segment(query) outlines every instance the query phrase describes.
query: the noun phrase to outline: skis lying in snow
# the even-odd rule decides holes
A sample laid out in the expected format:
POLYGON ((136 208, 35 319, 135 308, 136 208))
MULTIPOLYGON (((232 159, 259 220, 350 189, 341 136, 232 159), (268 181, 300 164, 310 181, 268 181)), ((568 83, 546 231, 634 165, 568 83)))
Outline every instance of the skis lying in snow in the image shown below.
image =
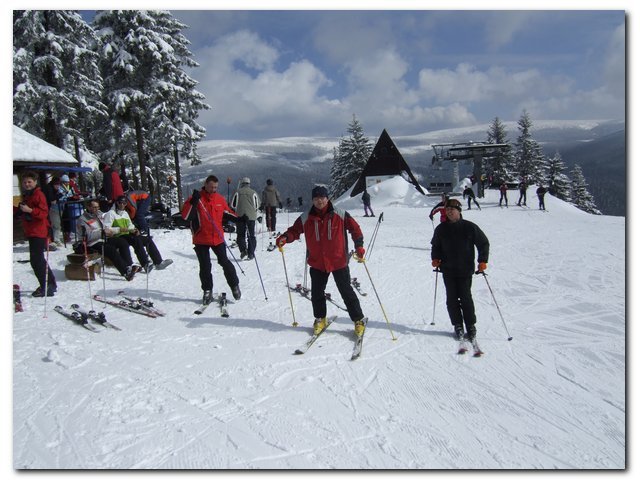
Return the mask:
POLYGON ((367 295, 367 293, 362 291, 360 282, 355 277, 351 279, 351 284, 354 288, 360 295, 365 296, 367 295))
POLYGON ((213 298, 211 302, 207 304, 202 304, 199 308, 194 311, 194 314, 200 315, 212 304, 217 304, 220 310, 221 316, 226 318, 229 317, 227 306, 229 302, 226 295, 226 292, 222 292, 221 294, 213 298))
POLYGON ((121 329, 113 324, 107 321, 105 314, 102 312, 97 312, 94 310, 85 311, 77 304, 72 304, 71 307, 73 310, 81 315, 83 319, 90 320, 101 325, 106 328, 110 328, 121 332, 121 329))
POLYGON ((475 339, 469 342, 464 338, 459 341, 458 349, 457 353, 460 355, 466 354, 469 350, 468 345, 470 343, 473 350, 473 357, 481 357, 485 353, 481 349, 478 344, 477 339, 475 339))
POLYGON ((94 300, 131 312, 143 315, 152 318, 156 318, 160 315, 142 307, 140 303, 134 302, 130 302, 127 300, 120 300, 120 301, 108 299, 96 294, 93 297, 94 300))
POLYGON ((300 355, 306 353, 309 349, 315 342, 327 329, 335 320, 338 316, 332 316, 327 318, 327 323, 324 329, 318 333, 311 336, 305 343, 305 344, 300 347, 294 351, 294 354, 300 355))
POLYGON ((79 313, 75 311, 66 311, 63 307, 59 306, 55 306, 54 310, 66 318, 90 331, 94 332, 94 333, 99 331, 96 328, 88 322, 88 319, 84 317, 79 313))
POLYGON ((135 308, 139 308, 153 314, 157 316, 165 316, 165 313, 154 306, 154 303, 149 300, 146 300, 140 297, 135 298, 124 295, 124 290, 117 293, 122 296, 127 302, 135 308))

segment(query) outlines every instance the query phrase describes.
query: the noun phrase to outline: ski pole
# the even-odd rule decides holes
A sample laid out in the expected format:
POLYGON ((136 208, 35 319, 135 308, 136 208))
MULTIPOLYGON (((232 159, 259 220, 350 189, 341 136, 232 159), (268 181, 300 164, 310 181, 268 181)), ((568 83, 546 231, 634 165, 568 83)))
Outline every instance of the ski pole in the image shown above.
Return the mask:
POLYGON ((370 274, 364 258, 360 259, 354 251, 353 255, 354 259, 360 263, 362 263, 368 276, 377 299, 381 308, 383 315, 388 325, 393 341, 397 340, 394 334, 387 316, 371 276, 370 274))
POLYGON ((495 297, 487 278, 487 274, 485 272, 477 271, 476 274, 480 274, 484 277, 490 292, 499 314, 506 332, 508 336, 508 341, 510 341, 514 338, 510 335, 505 321, 495 297))
MULTIPOLYGON (((106 240, 104 233, 103 229, 101 234, 102 238, 102 244, 101 248, 102 254, 102 261, 101 266, 102 270, 101 272, 103 287, 103 295, 106 299, 107 297, 106 292, 105 271, 106 267, 105 260, 105 254, 104 252, 106 240)), ((106 304, 103 304, 103 308, 106 308, 106 304)))
POLYGON ((435 286, 434 294, 433 307, 433 312, 431 325, 435 325, 435 320, 436 300, 437 290, 438 278, 439 268, 437 268, 433 271, 436 273, 435 286))
POLYGON ((367 247, 367 260, 370 259, 373 247, 377 238, 378 233, 380 225, 383 220, 383 213, 382 211, 379 217, 378 216, 378 221, 375 228, 368 246, 367 247))
POLYGON ((265 297, 265 301, 269 301, 268 300, 264 284, 262 278, 261 274, 257 260, 257 258, 254 253, 254 258, 256 266, 261 284, 265 297))
POLYGON ((291 324, 295 327, 299 325, 298 324, 295 318, 295 314, 294 309, 292 298, 290 285, 289 283, 287 271, 285 259, 284 252, 283 248, 279 246, 278 248, 282 255, 283 264, 288 293, 290 302, 293 319, 293 323, 291 324))
POLYGON ((91 310, 94 310, 92 293, 91 286, 90 269, 88 253, 87 238, 86 228, 82 225, 83 237, 83 246, 84 254, 85 266, 87 277, 87 282, 89 289, 89 295, 91 307, 91 310))
POLYGON ((47 318, 47 304, 49 272, 49 239, 47 236, 45 246, 46 244, 46 261, 45 280, 44 303, 44 309, 43 318, 47 318))

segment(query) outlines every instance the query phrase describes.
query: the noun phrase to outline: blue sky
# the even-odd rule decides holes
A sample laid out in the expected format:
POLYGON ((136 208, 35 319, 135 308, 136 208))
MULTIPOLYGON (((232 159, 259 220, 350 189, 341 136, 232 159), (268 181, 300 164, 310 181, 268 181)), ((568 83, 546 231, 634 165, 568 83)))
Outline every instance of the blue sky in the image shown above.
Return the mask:
POLYGON ((497 116, 504 121, 517 120, 524 108, 536 119, 623 119, 625 115, 625 14, 624 10, 573 11, 390 11, 233 11, 171 10, 189 28, 183 32, 192 43, 192 53, 201 66, 189 72, 213 109, 202 114, 199 122, 207 128, 207 139, 260 138, 287 136, 338 136, 342 134, 355 113, 369 135, 376 135, 385 127, 396 136, 487 123, 497 116))

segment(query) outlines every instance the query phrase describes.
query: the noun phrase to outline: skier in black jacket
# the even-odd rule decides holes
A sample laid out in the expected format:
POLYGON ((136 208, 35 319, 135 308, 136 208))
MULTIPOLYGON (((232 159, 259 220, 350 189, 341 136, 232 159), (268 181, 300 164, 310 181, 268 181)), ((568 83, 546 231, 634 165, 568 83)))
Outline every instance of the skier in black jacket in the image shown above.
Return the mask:
POLYGON ((476 322, 475 309, 471 292, 472 278, 474 273, 475 253, 475 247, 478 251, 478 271, 483 272, 487 267, 489 252, 489 242, 486 236, 477 225, 462 218, 462 210, 461 203, 456 199, 449 199, 446 204, 447 222, 440 223, 436 228, 431 243, 432 247, 431 254, 433 268, 439 268, 442 273, 447 298, 446 303, 451 322, 454 328, 456 338, 462 341, 465 327, 469 341, 474 341, 476 334, 476 322))

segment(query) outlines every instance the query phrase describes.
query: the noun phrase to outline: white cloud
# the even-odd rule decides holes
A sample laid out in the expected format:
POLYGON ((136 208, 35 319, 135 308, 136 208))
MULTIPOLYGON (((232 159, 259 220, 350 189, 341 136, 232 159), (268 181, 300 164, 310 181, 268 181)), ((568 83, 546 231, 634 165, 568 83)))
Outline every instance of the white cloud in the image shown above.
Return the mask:
POLYGON ((341 103, 321 96, 318 91, 329 84, 329 79, 317 68, 307 60, 292 63, 279 71, 276 66, 279 55, 277 49, 263 41, 253 32, 241 31, 223 37, 213 46, 198 53, 201 65, 198 75, 201 80, 199 90, 205 94, 208 102, 213 108, 201 115, 202 123, 213 125, 236 126, 244 131, 266 131, 271 129, 273 135, 286 135, 290 132, 276 130, 286 124, 295 125, 306 124, 313 125, 333 115, 343 107, 341 103))
POLYGON ((419 74, 420 93, 426 98, 433 99, 437 102, 481 102, 505 100, 517 101, 529 98, 534 95, 541 95, 545 96, 552 92, 557 95, 569 93, 572 82, 569 78, 561 75, 549 76, 544 75, 536 69, 529 69, 511 72, 499 67, 492 67, 481 71, 468 63, 458 64, 455 70, 443 69, 422 69, 419 74))

